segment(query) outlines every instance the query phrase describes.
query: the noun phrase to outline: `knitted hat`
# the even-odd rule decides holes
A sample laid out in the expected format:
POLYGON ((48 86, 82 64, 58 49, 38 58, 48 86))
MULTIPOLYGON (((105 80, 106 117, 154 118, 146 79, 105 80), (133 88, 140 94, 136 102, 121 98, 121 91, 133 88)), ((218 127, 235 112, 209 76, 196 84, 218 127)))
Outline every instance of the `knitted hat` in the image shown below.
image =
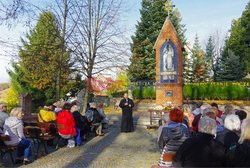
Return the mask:
POLYGON ((179 123, 183 121, 183 119, 184 115, 182 110, 175 108, 174 109, 170 111, 169 118, 171 121, 178 122, 179 123))

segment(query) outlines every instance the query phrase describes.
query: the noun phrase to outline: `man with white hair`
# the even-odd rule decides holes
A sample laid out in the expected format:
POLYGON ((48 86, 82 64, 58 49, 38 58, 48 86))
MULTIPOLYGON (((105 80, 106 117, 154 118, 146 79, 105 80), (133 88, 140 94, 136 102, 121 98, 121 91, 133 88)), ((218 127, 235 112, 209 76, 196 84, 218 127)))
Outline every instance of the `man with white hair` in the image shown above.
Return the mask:
POLYGON ((5 121, 9 116, 7 113, 7 108, 6 104, 2 103, 0 103, 0 128, 2 129, 5 122, 5 121))
POLYGON ((241 127, 241 122, 238 116, 234 114, 229 114, 231 115, 227 115, 224 122, 224 131, 218 134, 216 138, 216 139, 225 145, 228 150, 232 145, 237 144, 238 140, 239 140, 239 136, 237 134, 239 131, 241 127))
POLYGON ((197 135, 190 138, 185 141, 180 147, 176 154, 176 159, 178 166, 185 167, 222 167, 224 163, 225 159, 225 147, 219 142, 214 139, 214 137, 216 133, 216 120, 212 119, 207 116, 203 117, 202 117, 199 123, 199 132, 197 135))

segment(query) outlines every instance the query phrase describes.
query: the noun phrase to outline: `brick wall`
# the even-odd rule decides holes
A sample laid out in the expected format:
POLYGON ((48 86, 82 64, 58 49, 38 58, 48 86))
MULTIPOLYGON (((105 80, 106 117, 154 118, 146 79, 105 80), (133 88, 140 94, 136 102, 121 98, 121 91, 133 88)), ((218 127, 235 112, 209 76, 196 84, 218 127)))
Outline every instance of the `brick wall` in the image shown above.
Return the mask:
POLYGON ((177 67, 178 75, 177 84, 161 84, 161 88, 160 86, 156 91, 156 103, 159 104, 166 104, 168 100, 169 101, 170 101, 175 105, 179 106, 183 104, 183 59, 182 57, 183 47, 181 42, 177 35, 177 34, 170 20, 166 20, 163 26, 161 33, 158 38, 155 44, 154 48, 156 52, 156 81, 160 81, 160 49, 163 44, 166 40, 170 40, 173 42, 177 49, 178 61, 178 69, 177 67), (169 90, 173 92, 173 96, 171 97, 167 97, 165 92, 169 90))

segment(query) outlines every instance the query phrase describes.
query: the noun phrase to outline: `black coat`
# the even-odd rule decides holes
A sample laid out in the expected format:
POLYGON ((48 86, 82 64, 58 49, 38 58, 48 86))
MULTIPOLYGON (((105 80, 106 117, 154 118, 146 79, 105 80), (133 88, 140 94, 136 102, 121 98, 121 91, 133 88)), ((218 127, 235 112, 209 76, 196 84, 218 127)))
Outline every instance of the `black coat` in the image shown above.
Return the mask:
POLYGON ((236 133, 225 128, 223 132, 219 133, 216 138, 216 140, 220 141, 223 145, 224 144, 227 149, 231 148, 229 147, 231 146, 238 143, 239 137, 236 133))
POLYGON ((188 139, 181 145, 176 154, 176 158, 177 164, 181 166, 182 167, 221 167, 224 165, 225 161, 225 147, 219 142, 215 140, 214 141, 214 136, 208 134, 202 133, 198 133, 197 136, 192 137, 188 139))
POLYGON ((239 144, 234 146, 229 149, 226 155, 226 166, 231 167, 250 167, 250 140, 247 140, 242 143, 244 144, 239 144))
POLYGON ((77 111, 76 111, 71 114, 73 115, 76 125, 76 127, 80 129, 81 130, 85 129, 85 128, 87 124, 86 119, 77 111))
POLYGON ((125 98, 120 101, 119 107, 122 108, 122 117, 121 128, 121 132, 130 132, 134 130, 133 120, 132 113, 132 109, 134 106, 134 104, 132 100, 128 98, 127 105, 126 104, 126 100, 125 98))

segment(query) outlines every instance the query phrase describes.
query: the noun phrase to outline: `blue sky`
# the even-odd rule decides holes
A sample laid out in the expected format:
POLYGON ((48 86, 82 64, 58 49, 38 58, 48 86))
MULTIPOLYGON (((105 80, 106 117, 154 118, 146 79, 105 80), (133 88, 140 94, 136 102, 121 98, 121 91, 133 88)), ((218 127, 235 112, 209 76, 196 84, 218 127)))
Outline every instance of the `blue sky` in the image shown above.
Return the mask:
MULTIPOLYGON (((192 44, 196 33, 198 34, 202 46, 204 46, 208 36, 215 33, 215 31, 219 31, 224 38, 230 28, 232 20, 240 17, 247 4, 250 0, 172 0, 180 12, 182 17, 183 24, 185 24, 187 30, 185 34, 187 38, 188 42, 192 44)), ((128 31, 127 35, 130 36, 135 32, 135 26, 137 22, 140 18, 139 10, 141 6, 141 0, 124 0, 124 9, 126 9, 126 13, 122 16, 128 31)), ((16 54, 16 50, 14 46, 8 46, 0 44, 0 82, 7 82, 9 79, 6 69, 11 67, 10 66, 11 59, 10 55, 16 54)), ((4 26, 0 26, 0 42, 4 41, 16 44, 16 42, 20 41, 20 37, 23 36, 28 29, 19 25, 9 30, 4 26)))

